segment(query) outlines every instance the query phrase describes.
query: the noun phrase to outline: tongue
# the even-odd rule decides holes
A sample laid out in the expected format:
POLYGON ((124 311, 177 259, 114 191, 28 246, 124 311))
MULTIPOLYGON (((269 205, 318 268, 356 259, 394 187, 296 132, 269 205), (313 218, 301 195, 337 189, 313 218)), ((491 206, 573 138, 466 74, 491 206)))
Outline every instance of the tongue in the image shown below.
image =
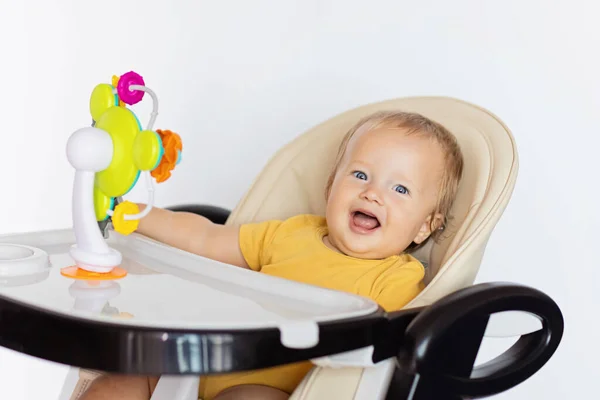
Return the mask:
POLYGON ((353 218, 354 222, 356 225, 365 229, 373 229, 379 226, 379 223, 377 219, 359 212, 358 212, 356 213, 355 213, 353 218))

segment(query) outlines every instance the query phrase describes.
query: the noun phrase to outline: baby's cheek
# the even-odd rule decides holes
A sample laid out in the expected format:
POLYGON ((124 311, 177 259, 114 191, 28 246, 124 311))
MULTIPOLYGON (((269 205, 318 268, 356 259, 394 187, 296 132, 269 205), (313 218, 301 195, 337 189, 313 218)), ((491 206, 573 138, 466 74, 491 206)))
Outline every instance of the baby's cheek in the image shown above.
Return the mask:
POLYGON ((342 196, 352 190, 352 184, 346 181, 342 181, 338 186, 336 192, 338 195, 342 195, 342 196))
POLYGON ((408 210, 402 207, 396 207, 392 212, 388 214, 388 224, 392 225, 392 227, 395 231, 406 232, 410 232, 415 224, 415 215, 408 210))
POLYGON ((385 203, 387 206, 387 210, 386 210, 389 220, 404 220, 406 212, 406 206, 403 202, 398 199, 399 196, 390 196, 385 198, 385 203))

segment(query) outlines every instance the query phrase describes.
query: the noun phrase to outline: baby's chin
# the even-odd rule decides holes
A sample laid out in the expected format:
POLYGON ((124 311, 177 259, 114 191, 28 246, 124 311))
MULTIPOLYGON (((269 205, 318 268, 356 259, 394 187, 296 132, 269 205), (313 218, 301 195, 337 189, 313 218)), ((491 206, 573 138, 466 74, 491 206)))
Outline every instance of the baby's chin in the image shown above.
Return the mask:
POLYGON ((373 246, 369 246, 363 243, 361 244, 339 240, 334 236, 329 236, 324 239, 325 243, 331 248, 346 256, 361 259, 366 259, 370 260, 377 259, 384 259, 393 255, 394 253, 382 251, 373 246))

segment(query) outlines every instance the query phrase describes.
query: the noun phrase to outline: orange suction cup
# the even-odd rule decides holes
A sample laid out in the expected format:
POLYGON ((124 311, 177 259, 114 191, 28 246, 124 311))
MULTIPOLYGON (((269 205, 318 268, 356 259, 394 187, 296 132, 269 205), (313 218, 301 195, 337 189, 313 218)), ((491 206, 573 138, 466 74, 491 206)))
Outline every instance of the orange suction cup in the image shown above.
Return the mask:
POLYGON ((61 275, 69 278, 81 280, 91 280, 95 281, 106 280, 115 280, 123 278, 127 275, 127 271, 120 267, 116 267, 111 271, 107 273, 100 273, 88 271, 81 269, 75 265, 67 267, 61 269, 61 275))

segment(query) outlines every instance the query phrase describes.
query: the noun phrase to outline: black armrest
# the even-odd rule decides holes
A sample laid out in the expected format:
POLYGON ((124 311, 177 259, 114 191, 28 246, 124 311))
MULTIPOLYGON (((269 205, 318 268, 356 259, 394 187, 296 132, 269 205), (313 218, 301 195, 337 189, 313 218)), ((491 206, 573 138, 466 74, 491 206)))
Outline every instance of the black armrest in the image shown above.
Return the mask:
POLYGON ((223 225, 227 220, 231 212, 230 210, 220 207, 212 205, 196 204, 185 204, 181 205, 177 205, 165 208, 169 210, 176 211, 188 212, 204 216, 210 220, 214 223, 223 225))
POLYGON ((562 313, 554 301, 542 292, 525 286, 501 283, 485 283, 462 289, 441 299, 428 307, 412 310, 404 310, 390 314, 390 330, 406 329, 397 337, 402 337, 398 355, 399 368, 395 371, 388 398, 406 394, 408 389, 412 391, 414 399, 455 399, 487 397, 507 390, 521 383, 537 372, 551 358, 562 339, 564 324, 562 313), (504 311, 523 311, 538 317, 542 322, 542 329, 523 335, 511 348, 491 361, 473 368, 490 315, 504 311), (412 319, 409 314, 419 311, 412 319))

